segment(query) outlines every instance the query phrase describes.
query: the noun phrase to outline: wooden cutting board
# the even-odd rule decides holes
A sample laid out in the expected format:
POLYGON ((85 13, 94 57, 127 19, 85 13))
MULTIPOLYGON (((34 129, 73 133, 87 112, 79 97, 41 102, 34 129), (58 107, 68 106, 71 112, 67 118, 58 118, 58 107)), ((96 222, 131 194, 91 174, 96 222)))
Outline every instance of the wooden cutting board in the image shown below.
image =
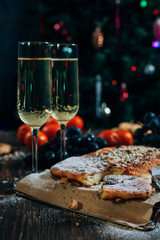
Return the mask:
POLYGON ((100 198, 99 190, 101 186, 99 185, 93 186, 89 188, 72 186, 73 185, 59 183, 59 180, 54 180, 50 174, 50 170, 45 170, 44 172, 36 174, 36 173, 28 175, 17 183, 15 190, 38 200, 61 207, 65 208, 70 209, 71 202, 74 200, 78 202, 78 210, 74 210, 76 211, 94 216, 103 219, 112 221, 118 223, 136 228, 139 226, 146 225, 149 221, 151 217, 153 209, 154 204, 160 201, 160 192, 151 197, 146 200, 104 200, 100 198))

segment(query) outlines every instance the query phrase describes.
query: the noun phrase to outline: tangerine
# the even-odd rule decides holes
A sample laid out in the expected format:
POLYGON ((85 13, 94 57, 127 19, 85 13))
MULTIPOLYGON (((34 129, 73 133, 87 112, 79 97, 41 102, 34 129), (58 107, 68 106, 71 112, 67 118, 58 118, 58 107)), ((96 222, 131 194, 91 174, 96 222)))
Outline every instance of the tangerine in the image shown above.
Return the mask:
POLYGON ((17 137, 20 143, 24 144, 24 138, 27 132, 31 132, 31 131, 30 127, 26 124, 23 124, 18 128, 17 133, 17 137))
POLYGON ((81 130, 82 130, 84 126, 84 122, 82 118, 79 116, 78 115, 74 116, 67 124, 66 127, 67 129, 71 127, 76 127, 80 129, 81 130))

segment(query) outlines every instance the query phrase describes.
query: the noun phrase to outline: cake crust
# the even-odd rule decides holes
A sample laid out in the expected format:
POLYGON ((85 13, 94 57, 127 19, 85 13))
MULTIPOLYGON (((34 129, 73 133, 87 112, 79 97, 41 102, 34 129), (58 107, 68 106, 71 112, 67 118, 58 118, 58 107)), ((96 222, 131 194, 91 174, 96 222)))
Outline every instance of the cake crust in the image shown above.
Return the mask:
POLYGON ((107 175, 109 176, 105 176, 103 180, 102 193, 102 199, 112 199, 119 198, 127 200, 125 199, 146 198, 150 197, 152 193, 152 189, 151 182, 152 182, 150 177, 141 177, 122 175, 107 175))
POLYGON ((60 178, 65 177, 72 181, 76 181, 87 187, 98 184, 103 183, 103 190, 102 199, 110 199, 120 197, 124 199, 137 198, 145 198, 151 195, 152 191, 151 180, 152 179, 151 172, 151 167, 160 167, 160 149, 152 147, 138 146, 129 146, 122 146, 118 148, 114 147, 108 148, 104 148, 92 153, 87 154, 80 157, 71 157, 63 161, 58 163, 51 167, 50 171, 52 175, 60 178), (120 175, 114 178, 118 180, 118 185, 112 186, 104 184, 108 175, 120 175), (135 191, 131 192, 131 188, 129 188, 129 184, 136 187, 134 187, 135 191), (110 197, 108 193, 108 192, 110 192, 110 197), (127 191, 127 187, 128 189, 128 194, 127 191))

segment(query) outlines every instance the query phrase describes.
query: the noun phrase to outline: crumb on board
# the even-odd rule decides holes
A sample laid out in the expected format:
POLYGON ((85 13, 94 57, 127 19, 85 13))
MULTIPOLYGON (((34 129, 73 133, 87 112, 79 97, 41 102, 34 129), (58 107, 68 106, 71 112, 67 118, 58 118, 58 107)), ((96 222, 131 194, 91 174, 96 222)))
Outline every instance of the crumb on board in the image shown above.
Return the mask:
POLYGON ((68 178, 66 177, 62 177, 59 181, 59 183, 66 184, 68 183, 68 178))
POLYGON ((69 207, 69 208, 74 209, 78 209, 78 203, 74 198, 71 202, 70 206, 69 207))

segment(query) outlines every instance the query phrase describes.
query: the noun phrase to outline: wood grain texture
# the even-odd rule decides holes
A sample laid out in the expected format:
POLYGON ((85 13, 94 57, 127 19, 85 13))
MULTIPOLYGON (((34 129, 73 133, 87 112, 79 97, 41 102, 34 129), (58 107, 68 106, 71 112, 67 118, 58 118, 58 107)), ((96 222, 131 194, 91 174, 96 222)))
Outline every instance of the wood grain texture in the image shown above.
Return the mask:
MULTIPOLYGON (((26 170, 24 167, 23 160, 19 160, 19 163, 8 165, 1 176, 0 185, 0 240, 65 240, 109 240, 114 239, 123 240, 151 240, 149 239, 160 240, 160 224, 158 221, 157 227, 151 231, 146 232, 125 227, 82 214, 78 214, 74 212, 29 199, 20 196, 15 194, 12 189, 13 183, 15 178, 18 178, 26 174, 26 170)), ((6 133, 6 136, 8 143, 16 138, 16 133, 6 133)), ((2 159, 0 159, 1 165, 0 169, 4 168, 2 159)), ((3 132, 3 140, 5 134, 3 132)))

